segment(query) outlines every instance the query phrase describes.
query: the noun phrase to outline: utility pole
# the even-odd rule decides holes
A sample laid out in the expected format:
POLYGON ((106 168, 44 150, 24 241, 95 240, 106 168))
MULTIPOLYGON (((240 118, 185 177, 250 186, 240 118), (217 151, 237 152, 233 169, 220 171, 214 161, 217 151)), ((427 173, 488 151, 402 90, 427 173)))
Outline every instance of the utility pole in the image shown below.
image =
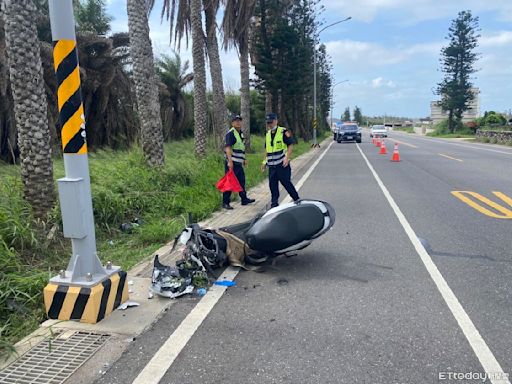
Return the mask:
POLYGON ((334 88, 338 85, 350 81, 348 80, 349 79, 338 82, 331 87, 330 107, 330 113, 331 117, 330 121, 331 129, 332 131, 333 121, 333 104, 334 88))
MULTIPOLYGON (((313 84, 313 97, 314 101, 313 114, 313 147, 319 147, 317 140, 317 82, 316 78, 317 74, 317 52, 316 48, 317 40, 315 36, 314 49, 314 63, 313 84)), ((351 16, 344 19, 330 24, 323 28, 318 32, 318 36, 326 29, 343 22, 347 21, 351 19, 351 16)))
POLYGON ((52 35, 54 64, 58 87, 58 103, 65 171, 65 177, 58 180, 59 196, 62 216, 64 237, 71 239, 72 245, 72 254, 66 270, 61 270, 58 276, 53 277, 44 289, 44 298, 47 314, 50 319, 68 320, 77 320, 94 324, 102 319, 129 298, 125 271, 109 262, 103 267, 97 255, 93 212, 87 152, 85 115, 82 101, 73 9, 73 0, 49 0, 49 9, 52 35))

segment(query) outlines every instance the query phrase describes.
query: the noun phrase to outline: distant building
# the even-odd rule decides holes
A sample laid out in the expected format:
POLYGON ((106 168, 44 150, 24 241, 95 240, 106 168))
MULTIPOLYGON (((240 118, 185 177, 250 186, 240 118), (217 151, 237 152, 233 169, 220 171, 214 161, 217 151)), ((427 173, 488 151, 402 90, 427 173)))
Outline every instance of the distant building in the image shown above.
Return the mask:
MULTIPOLYGON (((474 95, 473 101, 469 104, 469 108, 463 113, 462 118, 462 122, 468 122, 474 120, 480 116, 480 99, 479 95, 480 93, 479 88, 472 88, 471 90, 474 95)), ((433 101, 430 103, 431 113, 431 119, 434 125, 435 124, 440 122, 448 118, 448 112, 443 112, 439 101, 433 101)))

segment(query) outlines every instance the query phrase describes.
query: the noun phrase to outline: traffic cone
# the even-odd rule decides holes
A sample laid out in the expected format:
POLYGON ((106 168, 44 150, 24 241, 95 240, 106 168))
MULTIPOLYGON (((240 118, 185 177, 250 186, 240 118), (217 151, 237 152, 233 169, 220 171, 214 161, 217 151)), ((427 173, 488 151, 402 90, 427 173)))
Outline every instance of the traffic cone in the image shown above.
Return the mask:
POLYGON ((385 144, 384 139, 383 139, 381 144, 380 147, 381 148, 379 154, 387 154, 387 152, 385 144))
POLYGON ((398 147, 398 143, 395 143, 394 146, 394 150, 393 155, 391 161, 394 162, 400 162, 400 157, 398 147))
POLYGON ((377 138, 376 141, 376 145, 375 143, 376 147, 380 147, 381 146, 381 142, 380 138, 377 138))

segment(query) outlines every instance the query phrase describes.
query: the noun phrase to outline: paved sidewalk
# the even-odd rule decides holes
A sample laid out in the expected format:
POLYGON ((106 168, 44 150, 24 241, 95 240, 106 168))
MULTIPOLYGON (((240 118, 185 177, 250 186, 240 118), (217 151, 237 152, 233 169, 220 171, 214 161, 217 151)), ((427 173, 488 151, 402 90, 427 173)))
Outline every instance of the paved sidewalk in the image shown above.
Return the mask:
MULTIPOLYGON (((67 337, 75 332, 90 332, 96 334, 106 333, 110 336, 107 342, 95 352, 93 356, 65 382, 76 384, 92 382, 100 374, 105 361, 112 363, 119 357, 129 342, 150 328, 177 300, 167 299, 156 296, 150 300, 148 296, 154 255, 158 254, 163 264, 172 265, 181 257, 180 251, 171 252, 173 240, 132 268, 128 273, 129 290, 130 300, 139 303, 139 307, 132 307, 125 310, 117 310, 97 324, 87 324, 74 321, 66 321, 48 320, 41 324, 40 328, 16 344, 19 356, 28 351, 45 338, 52 336, 57 338, 61 335, 67 337)), ((270 193, 267 180, 248 190, 248 196, 256 199, 256 203, 246 206, 241 206, 239 202, 232 203, 234 209, 230 211, 222 210, 216 212, 209 218, 199 223, 203 227, 217 228, 250 220, 258 213, 267 209, 270 204, 270 193)), ((298 175, 302 173, 327 146, 331 140, 329 136, 322 144, 320 149, 311 150, 291 161, 293 180, 298 180, 298 175)), ((0 365, 1 370, 15 359, 11 359, 0 365)), ((281 190, 281 198, 287 196, 286 191, 281 190)))

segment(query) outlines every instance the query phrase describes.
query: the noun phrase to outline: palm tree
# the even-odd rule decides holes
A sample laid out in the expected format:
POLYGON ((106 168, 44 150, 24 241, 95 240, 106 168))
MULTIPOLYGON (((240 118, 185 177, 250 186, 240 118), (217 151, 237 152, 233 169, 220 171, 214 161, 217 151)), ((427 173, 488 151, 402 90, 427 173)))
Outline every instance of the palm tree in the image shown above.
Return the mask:
POLYGON ((194 72, 194 124, 195 152, 198 157, 204 157, 206 153, 207 109, 206 94, 206 76, 205 72, 204 41, 204 36, 202 27, 201 6, 201 0, 190 0, 190 16, 192 36, 193 70, 194 72))
POLYGON ((226 49, 231 45, 237 47, 239 52, 240 58, 241 90, 241 113, 244 119, 242 127, 245 137, 247 151, 250 150, 250 83, 249 60, 249 30, 251 21, 256 3, 256 0, 226 0, 226 7, 222 25, 224 33, 224 46, 226 49))
POLYGON ((110 22, 112 21, 112 17, 106 14, 105 9, 106 9, 105 0, 89 0, 83 1, 83 0, 75 4, 76 11, 75 12, 78 29, 82 32, 90 32, 99 35, 106 35, 110 30, 110 22))
POLYGON ((6 53, 6 49, 4 29, 4 23, 2 13, 2 0, 0 0, 0 159, 10 163, 14 163, 18 155, 16 140, 16 134, 14 120, 14 116, 12 94, 10 87, 8 67, 6 53))
POLYGON ((212 81, 213 101, 213 117, 214 135, 219 146, 223 148, 224 138, 224 134, 228 128, 227 113, 224 88, 223 83, 222 68, 220 60, 219 49, 216 31, 217 27, 216 20, 216 15, 220 4, 219 0, 203 0, 205 15, 206 33, 207 37, 206 42, 207 50, 210 66, 210 73, 212 81))
MULTIPOLYGON (((219 0, 203 0, 203 5, 205 13, 206 32, 206 47, 210 64, 210 72, 212 80, 213 98, 213 117, 214 135, 218 144, 223 144, 223 136, 228 126, 225 100, 225 96, 219 50, 216 34, 216 23, 215 19, 219 6, 219 0)), ((191 31, 193 35, 191 18, 197 16, 192 11, 192 5, 190 0, 163 0, 161 14, 162 18, 165 16, 170 22, 170 28, 171 38, 174 34, 174 43, 179 51, 183 37, 188 43, 188 36, 191 31)), ((150 11, 154 6, 156 0, 146 0, 150 11)), ((205 39, 203 30, 201 26, 201 39, 205 39)), ((196 96, 194 96, 194 103, 196 103, 196 96)), ((197 62, 196 57, 192 61, 197 62)), ((194 63, 194 73, 196 71, 194 63)), ((205 62, 203 54, 203 63, 205 62)))
POLYGON ((157 80, 151 43, 149 36, 149 27, 147 15, 148 11, 145 4, 145 0, 127 0, 128 21, 131 49, 130 50, 133 63, 133 76, 141 126, 141 136, 143 152, 149 165, 156 166, 160 166, 164 163, 163 140, 162 124, 160 116, 160 107, 157 80))
POLYGON ((5 10, 4 14, 6 45, 10 79, 14 104, 15 122, 18 132, 18 143, 21 159, 21 174, 23 183, 25 199, 31 204, 35 216, 43 219, 54 204, 54 186, 50 138, 47 115, 47 104, 36 24, 36 8, 31 0, 4 0, 5 10))
POLYGON ((175 53, 173 57, 166 55, 162 55, 156 62, 160 80, 165 89, 161 90, 161 100, 164 135, 164 140, 182 138, 183 136, 185 125, 188 119, 189 114, 183 92, 183 88, 192 82, 194 77, 192 73, 188 72, 189 68, 189 62, 182 63, 180 56, 175 53))

